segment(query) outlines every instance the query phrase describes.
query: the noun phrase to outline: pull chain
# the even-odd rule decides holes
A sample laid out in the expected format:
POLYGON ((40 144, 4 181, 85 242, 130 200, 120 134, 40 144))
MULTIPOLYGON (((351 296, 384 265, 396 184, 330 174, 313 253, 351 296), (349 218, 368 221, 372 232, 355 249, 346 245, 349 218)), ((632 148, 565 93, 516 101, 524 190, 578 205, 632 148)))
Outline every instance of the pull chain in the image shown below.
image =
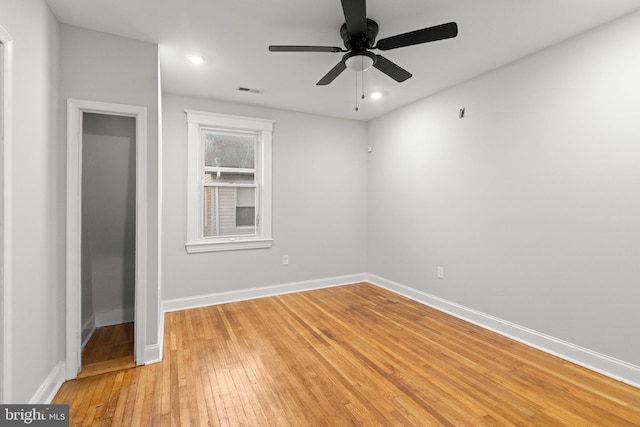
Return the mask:
MULTIPOLYGON (((365 99, 364 73, 364 56, 361 56, 361 70, 363 71, 360 71, 361 75, 361 99, 365 99)), ((356 70, 355 75, 355 112, 359 111, 358 104, 358 73, 356 70)))
POLYGON ((365 97, 365 93, 364 86, 365 88, 364 81, 364 57, 361 58, 362 64, 362 68, 363 68, 361 80, 362 88, 361 94, 362 93, 361 97, 364 101, 365 97))
POLYGON ((356 71, 355 76, 355 110, 356 112, 359 111, 358 104, 358 96, 357 92, 358 88, 358 74, 356 71))

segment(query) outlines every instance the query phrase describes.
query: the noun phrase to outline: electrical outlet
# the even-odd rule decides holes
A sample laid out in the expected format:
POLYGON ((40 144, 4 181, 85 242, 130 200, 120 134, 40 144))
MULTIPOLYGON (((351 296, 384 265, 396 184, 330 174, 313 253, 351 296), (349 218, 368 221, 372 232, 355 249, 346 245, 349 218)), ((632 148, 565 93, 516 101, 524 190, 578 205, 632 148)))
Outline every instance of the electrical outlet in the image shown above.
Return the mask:
POLYGON ((438 266, 437 269, 437 275, 438 279, 444 279, 444 267, 442 266, 438 266))
POLYGON ((282 264, 284 265, 288 265, 289 263, 289 256, 287 255, 283 255, 282 260, 282 264))

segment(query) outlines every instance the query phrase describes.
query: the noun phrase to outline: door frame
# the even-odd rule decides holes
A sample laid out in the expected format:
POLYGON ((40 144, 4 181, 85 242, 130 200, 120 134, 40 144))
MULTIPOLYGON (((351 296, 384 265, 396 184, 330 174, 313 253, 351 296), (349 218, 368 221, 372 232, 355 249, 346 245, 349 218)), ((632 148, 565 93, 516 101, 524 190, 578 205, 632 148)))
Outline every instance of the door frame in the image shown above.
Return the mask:
POLYGON ((2 123, 0 139, 0 165, 2 169, 0 180, 0 241, 0 285, 0 292, 2 296, 2 303, 0 307, 0 403, 11 403, 12 377, 12 363, 10 350, 12 338, 11 317, 11 246, 12 242, 11 213, 11 166, 12 104, 12 67, 13 37, 0 25, 0 46, 2 58, 0 65, 2 69, 0 84, 1 119, 2 123))
POLYGON ((146 308, 148 256, 147 241, 147 208, 148 204, 147 177, 147 107, 74 99, 70 98, 67 102, 67 173, 66 246, 66 380, 75 379, 81 368, 81 229, 82 149, 82 125, 83 113, 92 113, 132 117, 136 118, 136 183, 135 290, 134 329, 134 356, 136 365, 144 365, 146 334, 146 308))

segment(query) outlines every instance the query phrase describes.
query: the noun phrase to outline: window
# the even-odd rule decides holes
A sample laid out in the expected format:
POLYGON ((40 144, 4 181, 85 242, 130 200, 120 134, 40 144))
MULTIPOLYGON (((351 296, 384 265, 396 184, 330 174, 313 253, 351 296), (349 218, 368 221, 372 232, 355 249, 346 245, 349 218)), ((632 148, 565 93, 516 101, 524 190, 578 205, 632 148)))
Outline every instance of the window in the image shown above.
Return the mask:
POLYGON ((271 149, 273 121, 269 120, 224 115, 187 110, 188 136, 187 249, 188 253, 260 248, 272 247, 271 226, 271 149))
POLYGON ((255 201, 257 194, 255 159, 258 134, 254 133, 221 131, 217 130, 203 129, 201 136, 203 141, 204 159, 204 203, 203 234, 204 238, 225 236, 248 235, 255 235, 256 229, 255 201))

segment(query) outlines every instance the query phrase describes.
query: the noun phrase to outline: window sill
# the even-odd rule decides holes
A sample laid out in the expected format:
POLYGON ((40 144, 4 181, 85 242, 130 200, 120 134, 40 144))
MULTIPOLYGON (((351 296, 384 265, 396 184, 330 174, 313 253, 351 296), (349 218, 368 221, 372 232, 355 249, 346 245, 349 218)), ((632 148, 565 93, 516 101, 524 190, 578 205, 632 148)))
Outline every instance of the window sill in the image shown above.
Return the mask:
POLYGON ((231 240, 227 239, 225 240, 207 241, 186 243, 185 246, 187 253, 197 253, 214 252, 238 250, 261 249, 271 248, 274 240, 270 239, 231 240))

